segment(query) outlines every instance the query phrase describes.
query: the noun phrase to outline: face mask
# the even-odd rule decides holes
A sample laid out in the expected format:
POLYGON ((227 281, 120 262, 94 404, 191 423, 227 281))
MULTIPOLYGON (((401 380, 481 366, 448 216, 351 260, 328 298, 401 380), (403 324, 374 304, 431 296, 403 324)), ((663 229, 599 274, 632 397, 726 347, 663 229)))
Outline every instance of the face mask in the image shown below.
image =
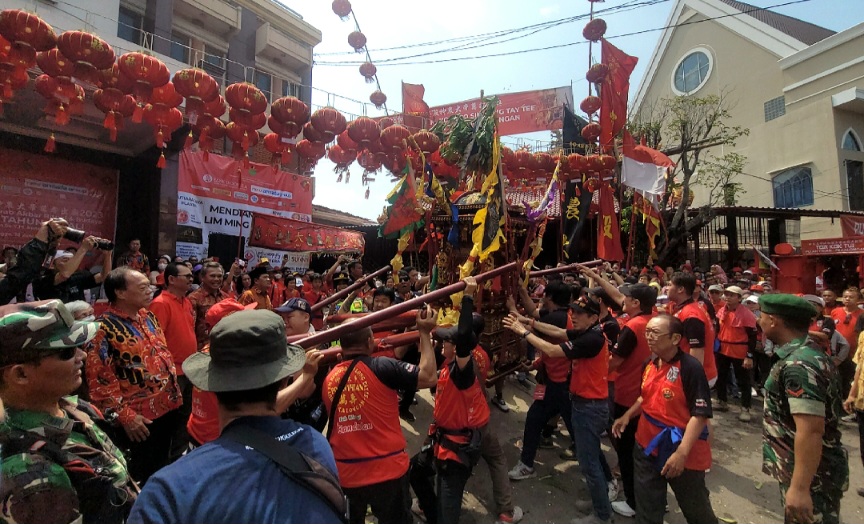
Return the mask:
POLYGON ((95 321, 96 318, 95 315, 90 315, 78 320, 81 322, 90 322, 95 321))
POLYGON ((281 274, 274 274, 274 279, 279 280, 283 277, 282 276, 281 274))
POLYGON ((165 270, 167 266, 167 264, 161 263, 157 265, 157 266, 160 272, 165 270))

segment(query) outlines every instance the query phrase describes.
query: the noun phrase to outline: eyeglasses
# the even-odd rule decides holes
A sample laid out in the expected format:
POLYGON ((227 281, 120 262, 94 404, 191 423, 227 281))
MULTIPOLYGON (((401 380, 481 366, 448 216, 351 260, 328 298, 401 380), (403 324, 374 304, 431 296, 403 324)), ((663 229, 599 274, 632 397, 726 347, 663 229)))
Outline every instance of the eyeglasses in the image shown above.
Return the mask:
POLYGON ((647 330, 646 329, 645 334, 646 339, 649 338, 660 338, 667 335, 670 335, 670 333, 661 333, 654 331, 647 330))

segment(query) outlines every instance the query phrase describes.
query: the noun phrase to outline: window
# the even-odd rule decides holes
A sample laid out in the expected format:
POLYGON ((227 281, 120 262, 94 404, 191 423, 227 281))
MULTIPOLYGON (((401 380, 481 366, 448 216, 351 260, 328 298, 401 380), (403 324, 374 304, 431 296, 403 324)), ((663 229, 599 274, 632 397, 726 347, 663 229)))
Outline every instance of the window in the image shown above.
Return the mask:
POLYGON ((260 71, 256 69, 254 72, 254 77, 253 84, 261 90, 265 96, 265 98, 269 101, 271 97, 272 87, 272 75, 260 71))
POLYGON ((123 39, 138 45, 142 45, 142 37, 143 17, 139 14, 127 8, 119 7, 117 36, 123 39))
POLYGON ((855 151, 861 151, 861 146, 859 141, 853 131, 850 128, 845 135, 842 144, 842 149, 846 150, 855 151))
POLYGON ((764 103, 764 116, 765 122, 775 119, 781 116, 785 115, 785 96, 781 96, 764 103))
POLYGON ((673 89, 677 94, 684 95, 692 93, 696 91, 703 86, 709 77, 711 72, 712 66, 707 49, 698 48, 689 54, 679 63, 674 72, 673 77, 673 89))
POLYGON ((864 211, 864 164, 860 161, 848 160, 844 160, 846 170, 847 182, 849 205, 850 211, 864 211))
POLYGON ((203 69, 215 79, 220 86, 225 84, 225 53, 219 49, 205 44, 204 51, 204 56, 199 65, 203 69))
POLYGON ((172 31, 171 38, 170 56, 180 62, 188 64, 189 63, 191 44, 191 38, 183 34, 172 31))
POLYGON ((298 84, 282 79, 282 96, 290 96, 300 98, 300 87, 298 84))
POLYGON ((774 197, 774 205, 778 208, 797 208, 814 204, 812 174, 810 167, 799 167, 784 171, 774 177, 772 182, 774 197))

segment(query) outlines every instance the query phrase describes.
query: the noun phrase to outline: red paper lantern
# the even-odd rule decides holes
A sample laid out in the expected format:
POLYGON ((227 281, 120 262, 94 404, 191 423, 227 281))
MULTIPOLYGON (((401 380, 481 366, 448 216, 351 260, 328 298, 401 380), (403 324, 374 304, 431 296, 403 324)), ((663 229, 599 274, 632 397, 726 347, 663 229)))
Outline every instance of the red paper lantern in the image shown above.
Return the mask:
POLYGON ((407 140, 410 136, 408 129, 400 125, 392 125, 383 130, 380 135, 380 139, 383 152, 388 155, 405 150, 407 140))
POLYGON ((311 122, 308 122, 302 126, 303 138, 312 142, 321 143, 322 145, 325 144, 325 137, 316 129, 312 126, 311 122))
POLYGON ((183 97, 176 92, 174 85, 170 81, 162 86, 153 89, 150 99, 150 104, 157 106, 163 106, 166 108, 171 108, 178 107, 183 101, 183 97))
POLYGON ((349 151, 349 150, 354 152, 356 157, 356 152, 359 148, 359 146, 348 134, 348 129, 339 134, 336 140, 338 145, 344 150, 349 151))
POLYGON ((383 117, 378 120, 378 125, 380 130, 382 131, 387 128, 395 124, 394 120, 392 118, 388 117, 383 117))
POLYGON ((599 136, 601 132, 601 128, 599 124, 595 122, 591 122, 583 127, 581 131, 581 135, 584 139, 590 143, 593 143, 599 136))
POLYGON ((119 58, 117 64, 120 72, 130 82, 129 93, 135 98, 137 106, 132 118, 133 122, 138 123, 142 122, 144 106, 151 101, 149 100, 154 88, 162 87, 170 81, 170 73, 167 67, 157 58, 138 52, 131 52, 123 55, 119 58))
POLYGON ((73 76, 74 72, 74 64, 66 58, 57 48, 37 53, 37 63, 42 72, 52 77, 58 78, 61 77, 69 78, 73 76))
POLYGON ((249 114, 245 114, 234 108, 229 108, 229 119, 233 122, 240 126, 256 131, 264 127, 267 122, 267 116, 263 113, 249 114))
POLYGON ((202 114, 207 103, 211 102, 219 97, 219 86, 215 80, 207 73, 201 69, 193 68, 181 70, 174 74, 172 82, 177 93, 185 98, 185 109, 186 115, 193 119, 195 115, 202 114))
POLYGON ((573 153, 567 156, 567 161, 570 172, 575 174, 577 173, 581 173, 587 170, 588 164, 586 157, 577 153, 573 153))
POLYGON ((385 105, 387 100, 387 96, 379 90, 375 90, 370 96, 370 101, 377 109, 381 109, 385 105))
POLYGON ((310 122, 312 127, 321 134, 325 143, 332 142, 336 136, 346 130, 347 124, 345 117, 338 111, 331 107, 326 107, 318 110, 312 114, 310 122))
POLYGON ((66 31, 57 38, 57 47, 64 56, 74 63, 74 76, 95 85, 99 85, 102 79, 101 70, 111 68, 114 63, 115 57, 114 51, 106 41, 93 34, 81 31, 66 31))
POLYGON ((162 149, 164 146, 165 136, 180 128, 183 124, 183 116, 179 109, 162 105, 149 105, 145 108, 143 120, 154 127, 154 134, 156 142, 156 147, 162 149))
POLYGON ((528 169, 532 163, 533 159, 532 155, 528 150, 520 149, 514 153, 514 164, 519 172, 523 172, 528 169))
POLYGON ((408 159, 406 153, 403 151, 394 151, 386 155, 386 161, 382 164, 396 176, 400 176, 408 165, 408 159))
POLYGON ((71 80, 64 78, 54 78, 44 74, 36 78, 35 88, 37 92, 48 100, 49 102, 45 109, 46 113, 54 115, 58 125, 65 125, 69 123, 70 113, 79 111, 83 109, 84 91, 82 87, 71 82, 71 80))
POLYGON ((589 82, 598 84, 603 82, 608 74, 609 70, 608 65, 601 63, 596 63, 591 66, 586 74, 586 78, 589 82))
POLYGON ((350 14, 352 10, 351 3, 347 0, 334 0, 331 7, 334 13, 342 19, 346 19, 350 14))
POLYGON ((356 52, 360 52, 365 46, 367 42, 367 38, 362 32, 358 31, 354 31, 349 34, 348 39, 349 44, 356 52))
POLYGON ((225 99, 231 107, 243 113, 255 114, 262 113, 266 110, 268 101, 262 92, 253 84, 245 82, 231 84, 225 91, 225 99))
POLYGON ((305 103, 294 97, 283 97, 278 99, 271 104, 271 116, 277 120, 282 126, 284 136, 293 137, 300 133, 304 124, 310 119, 310 112, 309 108, 305 103))
MULTIPOLYGON (((424 155, 430 155, 439 149, 440 145, 440 139, 433 133, 424 129, 412 135, 413 141, 424 155)), ((512 156, 512 151, 508 150, 512 156)))
MULTIPOLYGON (((207 160, 209 156, 209 150, 212 149, 213 140, 217 140, 223 138, 226 134, 226 128, 223 122, 216 117, 205 115, 199 117, 193 128, 199 133, 199 146, 203 153, 204 159, 207 160)), ((187 147, 191 146, 187 139, 187 147)))
POLYGON ((600 156, 600 162, 602 169, 609 170, 614 170, 617 164, 617 159, 613 156, 604 154, 600 156))
POLYGON ((280 162, 283 166, 290 162, 293 148, 293 144, 283 141, 282 137, 275 133, 270 133, 264 136, 264 148, 273 154, 273 160, 274 162, 279 154, 280 162))
POLYGON ((594 18, 585 25, 582 34, 588 40, 592 42, 596 42, 600 40, 606 32, 607 26, 606 22, 602 19, 598 18, 594 18))
POLYGON ((301 160, 301 169, 305 172, 311 170, 319 160, 325 156, 326 152, 324 144, 319 142, 311 142, 308 140, 304 139, 297 143, 296 149, 297 153, 301 160))
POLYGON ((234 122, 229 122, 226 127, 226 136, 233 142, 235 147, 232 151, 235 157, 238 156, 237 152, 239 151, 245 154, 250 147, 254 147, 258 142, 260 137, 256 131, 244 127, 234 122))
MULTIPOLYGON (((550 174, 554 171, 555 163, 551 155, 547 153, 535 153, 534 155, 533 162, 535 171, 539 172, 543 174, 550 174)), ((542 175, 536 175, 539 176, 544 176, 542 175)))
POLYGON ((359 67, 359 71, 361 75, 365 78, 366 83, 372 83, 376 80, 374 78, 377 72, 377 67, 373 63, 369 62, 365 62, 359 67))
POLYGON ((225 113, 226 109, 226 105, 224 100, 221 95, 212 101, 207 103, 204 108, 203 113, 205 115, 214 117, 218 119, 225 113))
POLYGON ((353 163, 356 158, 356 151, 350 150, 346 150, 337 144, 333 144, 326 153, 329 160, 336 164, 335 173, 341 173, 347 170, 351 163, 353 163))
POLYGON ((378 141, 380 136, 380 130, 377 123, 373 120, 367 117, 359 117, 350 123, 347 128, 348 135, 361 149, 368 148, 374 142, 378 141))
POLYGON ((97 89, 93 94, 94 105, 107 115, 102 125, 109 130, 111 142, 115 142, 118 130, 123 128, 123 118, 131 116, 133 113, 136 105, 134 99, 129 95, 127 95, 116 89, 110 88, 106 89, 97 89))
POLYGON ((56 46, 56 36, 51 26, 36 15, 22 10, 14 9, 0 10, 0 33, 10 44, 5 64, 13 67, 16 71, 16 75, 19 79, 22 74, 26 74, 26 70, 35 64, 37 52, 50 50, 56 46))
POLYGON ((580 104, 580 108, 589 116, 595 113, 600 109, 601 105, 601 98, 592 95, 585 98, 580 104))
POLYGON ((366 150, 360 152, 357 156, 357 163, 364 168, 364 173, 370 173, 378 171, 382 167, 383 159, 371 151, 366 150))

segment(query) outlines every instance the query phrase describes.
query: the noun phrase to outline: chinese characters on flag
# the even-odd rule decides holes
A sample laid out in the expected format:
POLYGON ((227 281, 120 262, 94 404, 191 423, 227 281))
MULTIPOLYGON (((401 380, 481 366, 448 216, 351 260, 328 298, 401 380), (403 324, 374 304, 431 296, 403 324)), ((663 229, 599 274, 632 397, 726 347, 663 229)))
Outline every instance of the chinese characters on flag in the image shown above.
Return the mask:
POLYGON ((601 87, 600 96, 601 100, 600 119, 601 133, 599 138, 601 150, 605 150, 612 147, 614 138, 624 127, 626 120, 630 76, 639 59, 625 54, 603 38, 601 52, 602 62, 608 66, 608 73, 601 87))

